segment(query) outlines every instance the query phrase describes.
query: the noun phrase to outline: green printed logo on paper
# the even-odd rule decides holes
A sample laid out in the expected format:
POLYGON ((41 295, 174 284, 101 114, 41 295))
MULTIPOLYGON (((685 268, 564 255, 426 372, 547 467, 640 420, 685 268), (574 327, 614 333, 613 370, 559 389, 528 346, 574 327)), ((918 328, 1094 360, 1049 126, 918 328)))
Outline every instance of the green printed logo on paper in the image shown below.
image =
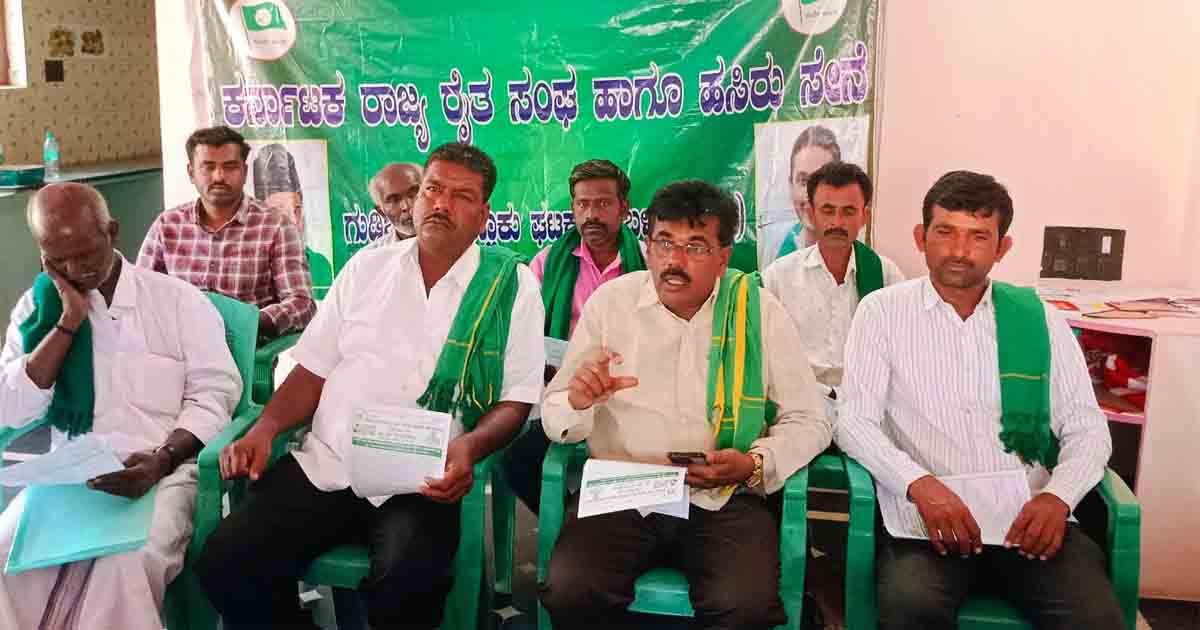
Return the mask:
POLYGON ((257 4, 242 6, 243 20, 248 31, 260 31, 272 29, 285 29, 286 25, 278 6, 272 2, 265 2, 257 4))

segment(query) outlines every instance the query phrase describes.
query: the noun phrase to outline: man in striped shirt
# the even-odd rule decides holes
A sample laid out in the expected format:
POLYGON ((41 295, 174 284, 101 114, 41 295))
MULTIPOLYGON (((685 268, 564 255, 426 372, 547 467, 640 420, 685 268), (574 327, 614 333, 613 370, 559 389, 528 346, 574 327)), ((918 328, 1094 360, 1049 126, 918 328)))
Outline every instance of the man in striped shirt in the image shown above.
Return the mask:
POLYGON ((308 264, 298 229, 290 219, 243 194, 250 148, 238 132, 223 126, 195 131, 187 141, 188 173, 199 194, 199 199, 165 211, 149 228, 137 260, 137 265, 180 278, 204 290, 216 292, 260 308, 259 337, 269 338, 303 329, 316 313, 308 264))
MULTIPOLYGON (((835 441, 874 475, 881 505, 914 503, 930 540, 898 539, 881 530, 878 557, 878 599, 880 628, 955 628, 957 609, 971 591, 988 590, 1014 604, 1037 628, 1123 628, 1123 617, 1107 577, 1103 551, 1069 518, 1073 509, 1100 480, 1112 449, 1107 423, 1096 402, 1082 354, 1067 324, 1051 309, 1033 301, 1034 313, 1044 312, 1049 351, 1048 368, 1048 432, 1042 434, 1059 449, 1048 468, 1011 452, 1001 430, 1009 431, 1008 397, 1003 398, 999 362, 1019 348, 999 347, 997 317, 1002 311, 997 297, 1015 289, 989 281, 988 272, 1011 248, 1012 201, 1004 187, 989 176, 959 170, 941 177, 924 198, 922 223, 913 228, 917 246, 925 255, 930 275, 873 292, 859 304, 848 338, 835 441), (1023 470, 1033 498, 1024 504, 999 544, 986 546, 972 509, 939 478, 951 475, 1023 470)), ((1015 345, 1032 346, 1028 339, 1018 339, 1015 345)))

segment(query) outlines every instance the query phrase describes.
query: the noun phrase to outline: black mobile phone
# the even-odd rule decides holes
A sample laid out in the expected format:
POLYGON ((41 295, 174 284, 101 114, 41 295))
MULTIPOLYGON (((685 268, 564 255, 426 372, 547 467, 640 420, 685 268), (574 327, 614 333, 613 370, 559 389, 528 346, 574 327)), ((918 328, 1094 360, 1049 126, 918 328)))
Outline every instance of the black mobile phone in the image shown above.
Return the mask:
POLYGON ((701 452, 668 452, 668 458, 673 464, 686 466, 693 464, 707 464, 705 453, 701 452))

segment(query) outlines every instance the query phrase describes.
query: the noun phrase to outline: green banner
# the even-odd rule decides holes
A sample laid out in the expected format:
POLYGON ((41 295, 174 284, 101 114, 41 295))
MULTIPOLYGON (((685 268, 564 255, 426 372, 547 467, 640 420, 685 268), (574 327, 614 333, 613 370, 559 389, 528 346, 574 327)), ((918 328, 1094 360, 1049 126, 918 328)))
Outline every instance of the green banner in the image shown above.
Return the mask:
POLYGON ((368 183, 374 172, 392 161, 422 164, 431 148, 455 140, 478 145, 495 159, 500 174, 481 244, 509 246, 529 258, 573 226, 567 178, 572 166, 589 158, 606 158, 625 168, 632 181, 630 226, 641 236, 646 228, 642 211, 657 188, 680 179, 701 178, 728 189, 743 211, 733 265, 749 271, 772 259, 795 229, 805 169, 835 157, 870 166, 878 0, 791 0, 713 1, 613 0, 602 2, 509 2, 465 0, 454 5, 376 0, 203 0, 194 4, 204 58, 205 109, 214 123, 238 128, 253 144, 248 191, 253 195, 255 176, 266 177, 268 154, 288 153, 295 165, 301 202, 288 207, 302 225, 317 286, 325 286, 353 253, 390 229, 369 198, 368 183))

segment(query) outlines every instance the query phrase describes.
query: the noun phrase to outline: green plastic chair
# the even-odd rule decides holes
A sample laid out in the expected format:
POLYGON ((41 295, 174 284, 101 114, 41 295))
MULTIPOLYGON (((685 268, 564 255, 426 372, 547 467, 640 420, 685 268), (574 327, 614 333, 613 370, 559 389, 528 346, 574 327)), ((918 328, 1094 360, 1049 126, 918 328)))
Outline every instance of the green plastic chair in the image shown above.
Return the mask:
POLYGON ((254 357, 254 369, 252 393, 252 399, 257 405, 265 406, 275 389, 274 376, 279 357, 282 353, 296 345, 300 337, 300 333, 292 333, 274 338, 255 350, 254 357))
MULTIPOLYGON (((789 620, 778 629, 799 630, 802 610, 807 552, 807 494, 809 479, 809 469, 801 469, 787 480, 784 490, 784 501, 780 543, 781 567, 780 595, 789 620)), ((544 583, 551 554, 564 521, 568 475, 578 475, 588 457, 586 443, 564 445, 555 443, 551 445, 543 464, 543 477, 539 516, 538 551, 538 583, 544 583)), ((681 617, 694 617, 694 610, 690 601, 687 580, 678 570, 658 566, 641 575, 635 583, 635 599, 628 609, 636 613, 681 617)), ((547 611, 538 601, 538 630, 550 630, 552 626, 547 611)))
MULTIPOLYGON (((234 414, 234 423, 258 416, 258 411, 250 401, 250 384, 258 320, 257 308, 217 294, 206 293, 208 297, 218 309, 224 322, 226 341, 244 384, 241 397, 234 414)), ((216 627, 216 616, 193 573, 192 566, 199 550, 194 538, 188 549, 183 570, 168 588, 164 598, 163 619, 165 626, 171 630, 209 630, 216 627)), ((14 440, 45 425, 43 419, 20 428, 0 430, 0 453, 7 449, 14 440)), ((212 530, 215 525, 202 503, 202 481, 197 493, 197 502, 193 520, 195 531, 212 530)), ((198 458, 203 459, 207 453, 214 458, 223 446, 219 437, 205 446, 198 458)), ((217 512, 219 518, 220 503, 218 497, 217 512)))
MULTIPOLYGON (((875 567, 875 539, 874 535, 876 494, 873 480, 865 469, 850 457, 843 456, 844 478, 851 502, 846 571, 846 597, 847 629, 852 630, 874 630, 877 626, 875 567)), ((1108 510, 1105 534, 1109 576, 1129 630, 1136 629, 1140 562, 1140 506, 1132 492, 1116 473, 1107 468, 1104 477, 1096 489, 1108 510)), ((958 611, 958 629, 967 630, 1033 629, 1032 625, 1012 605, 996 597, 970 596, 958 611)))

